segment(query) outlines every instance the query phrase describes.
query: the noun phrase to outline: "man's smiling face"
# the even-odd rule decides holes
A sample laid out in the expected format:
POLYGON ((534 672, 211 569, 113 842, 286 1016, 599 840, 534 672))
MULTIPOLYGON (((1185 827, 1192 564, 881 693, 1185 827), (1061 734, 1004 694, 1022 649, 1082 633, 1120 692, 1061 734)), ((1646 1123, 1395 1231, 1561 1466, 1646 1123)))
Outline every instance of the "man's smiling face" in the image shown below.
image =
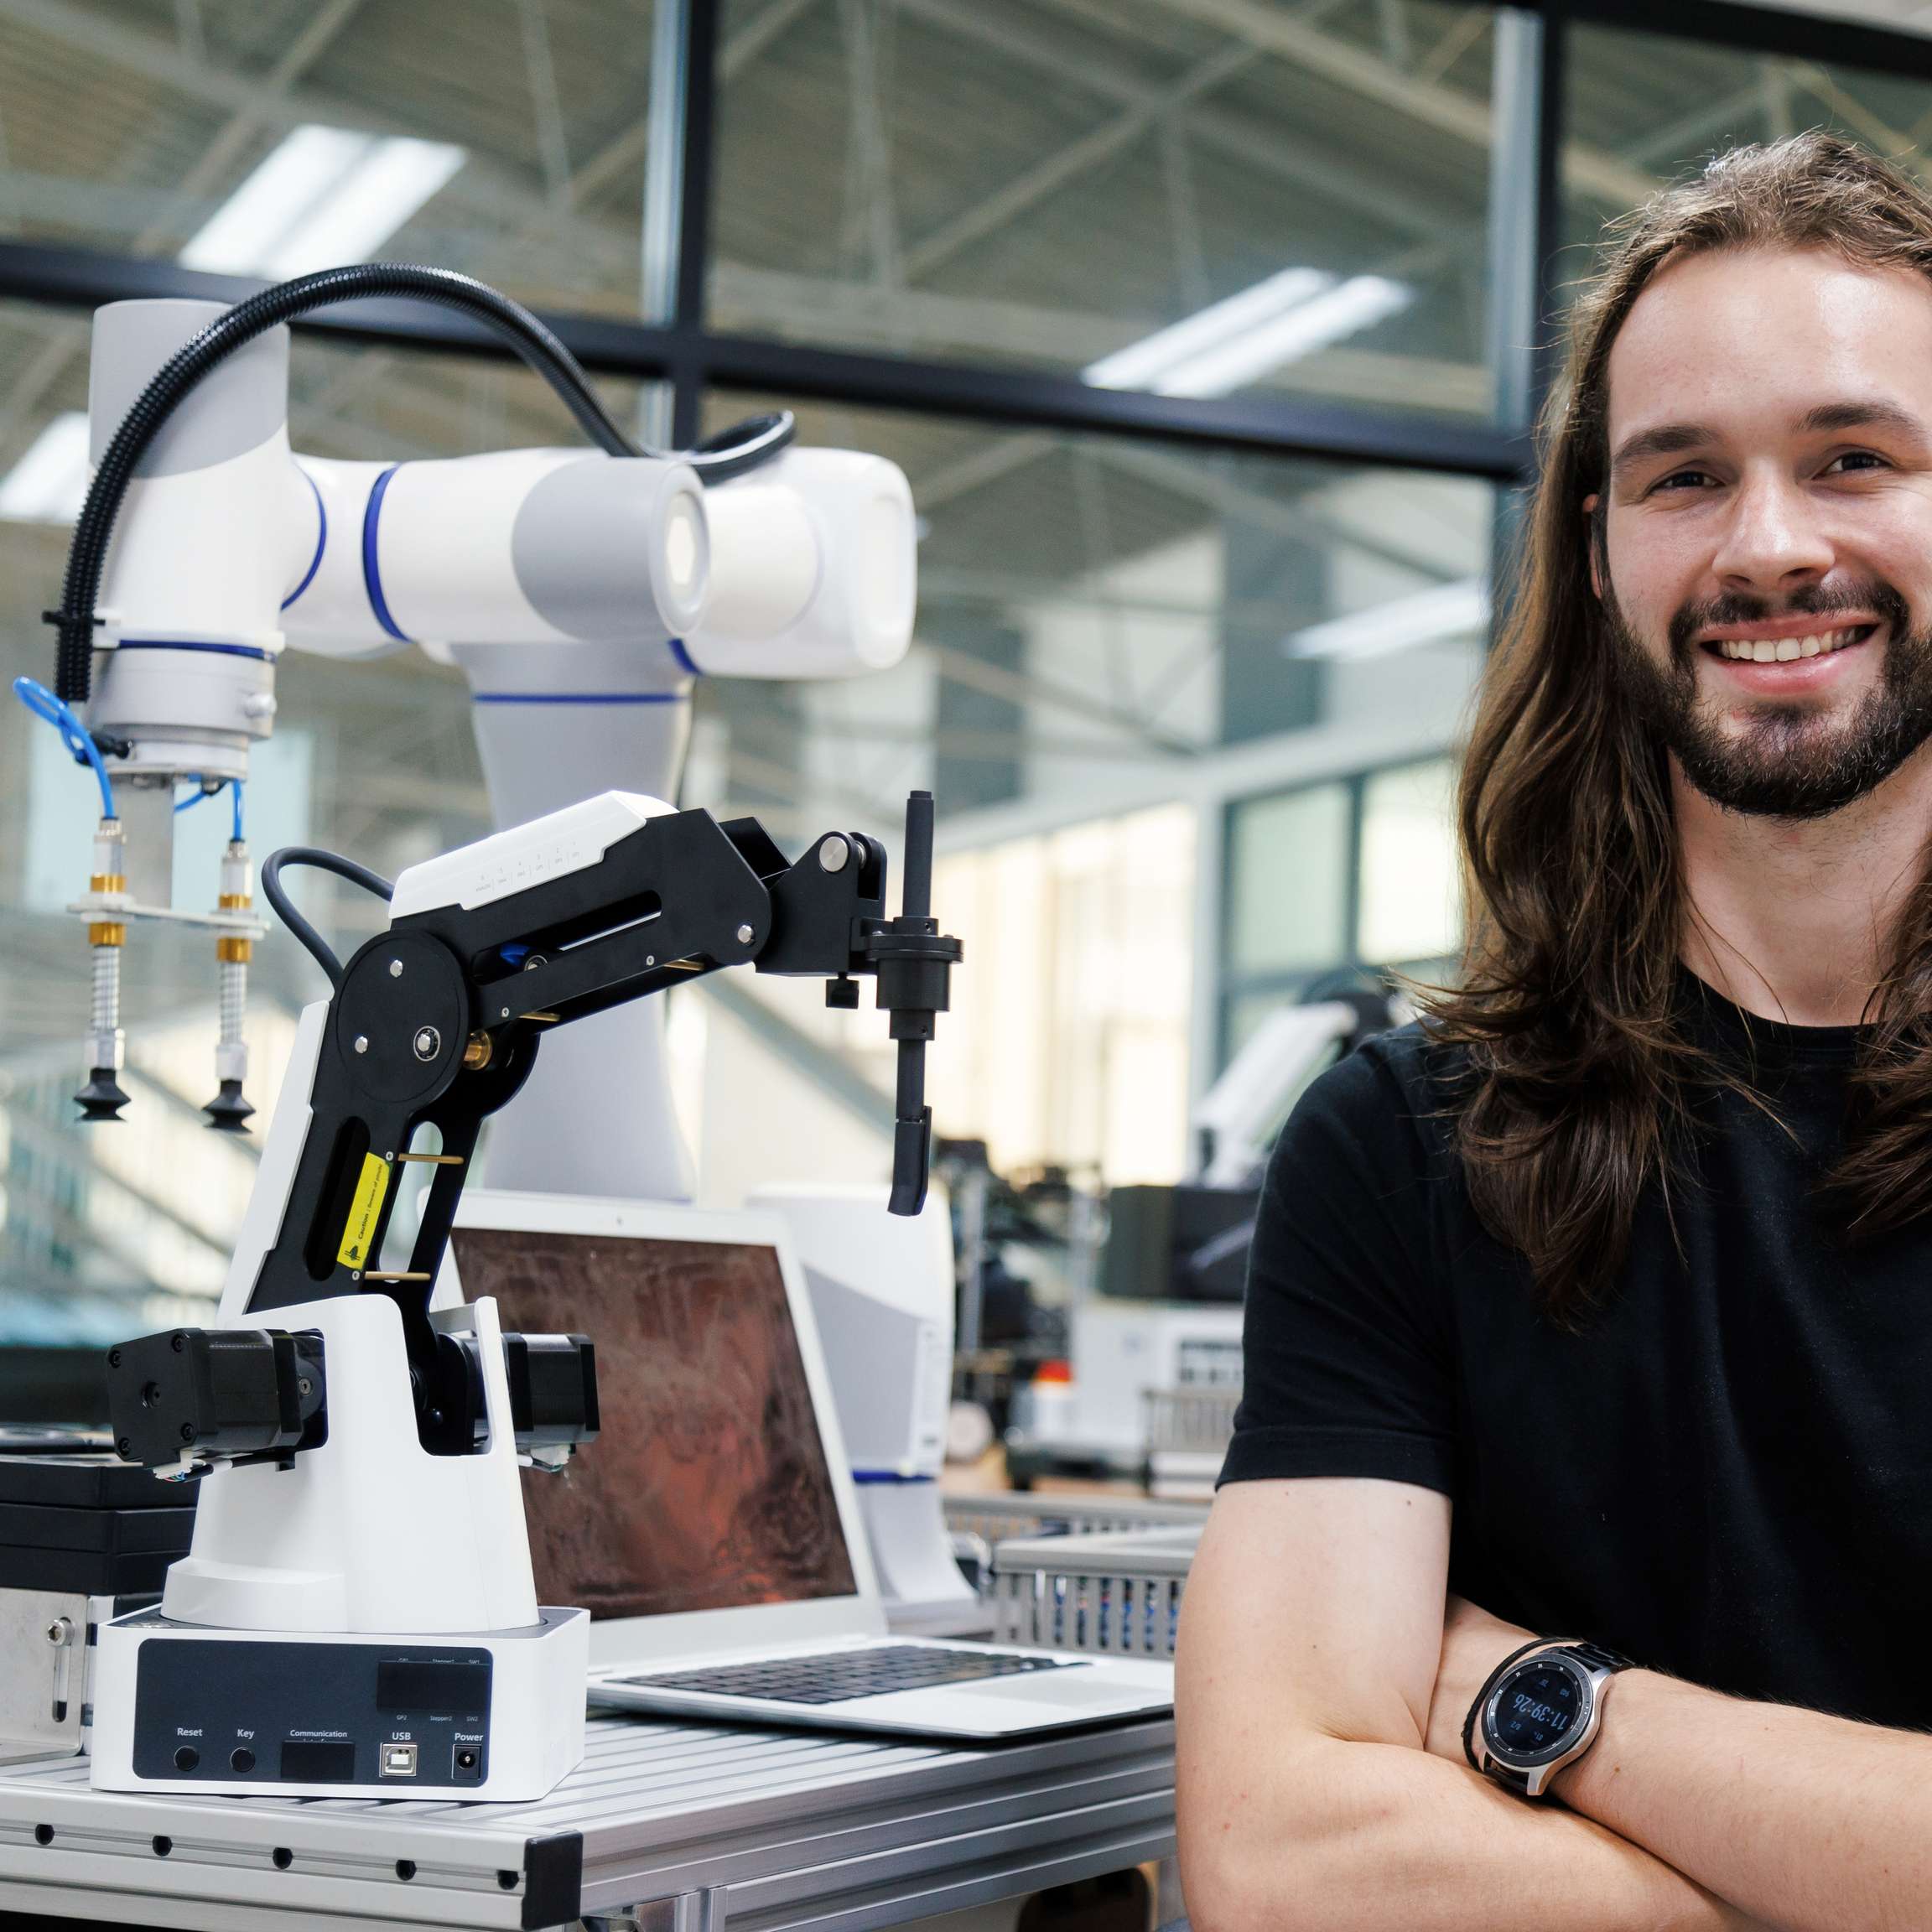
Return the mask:
POLYGON ((1608 358, 1607 487, 1589 506, 1602 517, 1597 586, 1618 637, 1624 682, 1697 790, 1740 811, 1806 818, 1836 809, 1891 775, 1932 733, 1932 283, 1907 269, 1863 269, 1829 252, 1783 250, 1696 255, 1661 270, 1633 305, 1608 358))

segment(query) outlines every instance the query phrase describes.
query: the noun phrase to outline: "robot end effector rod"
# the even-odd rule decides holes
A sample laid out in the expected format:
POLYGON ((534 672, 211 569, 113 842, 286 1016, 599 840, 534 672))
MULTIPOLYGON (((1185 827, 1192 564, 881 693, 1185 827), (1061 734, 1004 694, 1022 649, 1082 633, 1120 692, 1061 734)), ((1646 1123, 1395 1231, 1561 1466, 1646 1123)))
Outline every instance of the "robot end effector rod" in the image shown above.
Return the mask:
MULTIPOLYGON (((474 1343, 433 1323, 428 1304, 481 1124, 520 1088, 549 1029, 728 965, 826 980, 828 1005, 856 1006, 859 977, 871 975, 899 1051, 891 1211, 916 1215, 926 1195, 932 1125, 924 1099, 924 1056, 963 948, 930 915, 933 802, 918 792, 909 799, 901 914, 887 915, 886 849, 864 834, 829 832, 792 865, 755 818, 729 821, 612 792, 412 869, 394 888, 390 926, 338 969, 306 1093, 293 1078, 285 1087, 263 1171, 284 1174, 287 1192, 252 1281, 230 1277, 241 1322, 336 1296, 381 1292, 399 1309, 423 1446, 434 1455, 476 1450, 482 1410, 474 1343), (382 1269, 394 1168, 426 1124, 439 1133, 441 1146, 407 1267, 382 1269), (300 1136, 291 1160, 275 1159, 284 1131, 300 1136)), ((319 1339, 238 1325, 216 1334, 186 1330, 151 1337, 112 1352, 107 1371, 117 1444, 124 1457, 188 1475, 223 1462, 283 1460, 326 1439, 325 1369, 319 1339)), ((595 1373, 588 1341, 566 1337, 505 1337, 518 1451, 553 1461, 596 1432, 595 1373)))

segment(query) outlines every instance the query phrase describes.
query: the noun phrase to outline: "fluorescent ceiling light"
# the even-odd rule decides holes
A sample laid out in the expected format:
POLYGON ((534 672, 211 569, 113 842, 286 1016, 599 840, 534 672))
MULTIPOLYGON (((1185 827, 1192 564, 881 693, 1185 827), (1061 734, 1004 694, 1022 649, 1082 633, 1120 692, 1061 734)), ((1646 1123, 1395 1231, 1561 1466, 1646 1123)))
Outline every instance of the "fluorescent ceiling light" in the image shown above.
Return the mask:
POLYGON ((1410 305, 1415 292, 1405 285, 1378 276, 1360 276, 1345 281, 1265 324, 1210 349, 1167 371, 1156 385, 1161 393, 1197 397, 1223 396, 1364 329, 1410 305))
POLYGON ((190 268, 278 279, 366 258, 447 183, 467 158, 461 147, 401 138, 385 138, 314 124, 297 127, 265 158, 187 245, 179 260, 190 268))
POLYGON ((13 521, 70 524, 76 521, 90 482, 90 448, 88 418, 83 411, 66 412, 51 420, 0 484, 0 517, 13 521))
POLYGON ((1412 288, 1379 276, 1358 276, 1343 281, 1321 270, 1288 269, 1088 366, 1083 379, 1098 387, 1145 388, 1162 394, 1206 397, 1224 395, 1405 309, 1415 298, 1412 288))
POLYGON ((1367 659, 1483 631, 1490 622, 1491 604, 1488 582, 1480 577, 1439 585, 1302 630, 1283 640, 1284 652, 1296 658, 1367 659))
POLYGON ((1190 359, 1269 322, 1334 284, 1335 278, 1324 272, 1304 267, 1287 269, 1093 363, 1082 373, 1090 385, 1115 388, 1159 388, 1159 377, 1190 359))

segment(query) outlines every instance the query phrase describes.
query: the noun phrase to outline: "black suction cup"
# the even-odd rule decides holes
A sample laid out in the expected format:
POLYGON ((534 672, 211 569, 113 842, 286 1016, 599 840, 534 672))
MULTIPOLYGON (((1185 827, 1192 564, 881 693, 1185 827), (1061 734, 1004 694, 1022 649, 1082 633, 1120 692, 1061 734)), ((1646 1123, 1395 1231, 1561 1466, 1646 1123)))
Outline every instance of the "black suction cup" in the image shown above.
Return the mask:
POLYGON ((208 1117, 207 1124, 211 1130, 237 1133, 247 1132, 246 1123, 257 1109, 242 1097, 240 1080, 225 1079, 221 1082, 218 1095, 204 1107, 203 1111, 208 1117))
POLYGON ((92 1068, 88 1083, 74 1096, 84 1121, 117 1121, 120 1117, 120 1109, 128 1104, 129 1098, 117 1082, 113 1068, 92 1068))

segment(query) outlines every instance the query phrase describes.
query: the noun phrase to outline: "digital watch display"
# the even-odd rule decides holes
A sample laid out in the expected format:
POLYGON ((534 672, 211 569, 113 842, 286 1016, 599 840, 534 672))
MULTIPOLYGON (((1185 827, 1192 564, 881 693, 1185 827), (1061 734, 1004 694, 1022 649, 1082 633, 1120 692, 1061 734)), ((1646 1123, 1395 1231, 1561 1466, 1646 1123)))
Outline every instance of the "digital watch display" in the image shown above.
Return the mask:
POLYGON ((1615 1671, 1628 1667, 1626 1659, 1592 1644, 1554 1641, 1530 1645, 1504 1661, 1480 1691, 1465 1728, 1465 1748, 1472 1765, 1528 1797, 1541 1797, 1557 1771, 1581 1755, 1594 1739, 1601 1723, 1603 1690, 1615 1671))

